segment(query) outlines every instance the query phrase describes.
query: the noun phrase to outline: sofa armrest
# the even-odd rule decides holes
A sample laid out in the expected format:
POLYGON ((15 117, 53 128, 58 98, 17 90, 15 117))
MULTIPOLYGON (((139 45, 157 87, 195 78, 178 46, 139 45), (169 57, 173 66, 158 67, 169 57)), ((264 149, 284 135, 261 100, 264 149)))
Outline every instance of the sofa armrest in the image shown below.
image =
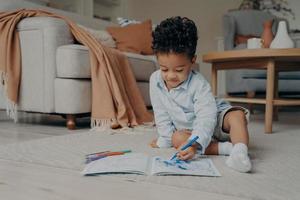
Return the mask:
POLYGON ((21 57, 22 69, 20 89, 19 109, 25 111, 46 112, 50 113, 55 111, 54 98, 54 80, 56 76, 56 49, 62 45, 73 43, 73 39, 68 26, 64 20, 50 17, 32 17, 21 20, 17 27, 19 33, 21 53, 21 57))

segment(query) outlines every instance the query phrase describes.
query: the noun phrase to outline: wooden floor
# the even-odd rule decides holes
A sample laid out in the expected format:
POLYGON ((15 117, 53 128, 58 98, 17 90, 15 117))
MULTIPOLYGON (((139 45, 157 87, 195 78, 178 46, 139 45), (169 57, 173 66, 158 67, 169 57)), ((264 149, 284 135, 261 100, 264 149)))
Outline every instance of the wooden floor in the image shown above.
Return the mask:
MULTIPOLYGON (((175 199, 184 199, 188 197, 201 196, 208 200, 213 199, 246 199, 237 197, 223 195, 168 186, 162 186, 158 184, 143 182, 133 182, 121 180, 114 177, 103 177, 95 179, 87 179, 81 176, 77 171, 28 163, 12 161, 10 160, 0 159, 0 199, 11 200, 21 199, 24 200, 47 199, 51 200, 80 199, 175 199)), ((65 128, 65 121, 58 116, 21 113, 19 116, 20 120, 17 124, 8 119, 4 111, 0 111, 0 145, 15 143, 43 138, 75 133, 89 130, 89 118, 79 120, 79 130, 69 131, 65 128)), ((291 126, 299 125, 300 111, 284 112, 280 114, 280 122, 275 127, 285 129, 291 126)), ((252 115, 252 120, 263 123, 264 119, 263 112, 252 115)))
POLYGON ((18 114, 18 119, 19 117, 18 123, 13 123, 12 119, 8 119, 4 111, 0 111, 0 145, 5 144, 17 142, 54 136, 73 133, 78 131, 87 130, 89 129, 89 118, 82 118, 78 120, 78 129, 74 131, 68 131, 65 126, 65 121, 62 117, 55 115, 45 115, 33 113, 26 113, 22 112, 18 114))

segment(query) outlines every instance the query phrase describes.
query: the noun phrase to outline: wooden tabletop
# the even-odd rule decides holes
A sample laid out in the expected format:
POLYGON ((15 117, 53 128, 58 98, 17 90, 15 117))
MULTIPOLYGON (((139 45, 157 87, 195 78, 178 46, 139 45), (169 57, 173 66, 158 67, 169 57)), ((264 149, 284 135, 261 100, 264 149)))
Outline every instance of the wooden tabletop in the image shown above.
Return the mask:
POLYGON ((300 48, 278 49, 270 49, 264 48, 266 49, 250 49, 234 50, 218 52, 210 52, 204 55, 203 56, 203 61, 206 62, 210 63, 215 62, 220 62, 236 60, 244 60, 256 58, 258 59, 261 58, 268 58, 273 57, 279 60, 283 60, 287 59, 290 61, 300 61, 300 48))

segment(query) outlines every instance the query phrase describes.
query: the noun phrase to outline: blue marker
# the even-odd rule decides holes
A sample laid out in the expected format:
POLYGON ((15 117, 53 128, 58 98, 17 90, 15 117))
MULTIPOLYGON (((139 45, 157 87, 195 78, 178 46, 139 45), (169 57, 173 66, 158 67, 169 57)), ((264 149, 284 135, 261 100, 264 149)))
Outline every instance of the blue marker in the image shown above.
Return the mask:
MULTIPOLYGON (((181 151, 185 150, 189 147, 193 145, 199 137, 197 136, 195 137, 191 140, 185 145, 180 149, 181 151)), ((172 160, 177 157, 178 152, 176 153, 175 154, 170 160, 172 160)))

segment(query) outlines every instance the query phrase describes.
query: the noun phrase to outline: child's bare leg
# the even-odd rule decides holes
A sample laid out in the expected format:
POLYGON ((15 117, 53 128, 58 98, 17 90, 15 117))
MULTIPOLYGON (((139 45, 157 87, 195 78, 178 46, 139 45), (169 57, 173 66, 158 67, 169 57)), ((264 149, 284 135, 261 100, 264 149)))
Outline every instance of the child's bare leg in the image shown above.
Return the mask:
MULTIPOLYGON (((186 130, 180 130, 182 131, 177 131, 173 133, 172 138, 172 143, 174 147, 174 148, 179 149, 182 145, 186 143, 191 134, 191 132, 186 130)), ((214 142, 211 142, 207 148, 206 147, 205 154, 208 155, 218 155, 218 143, 214 142)))
POLYGON ((205 155, 219 155, 219 153, 218 142, 211 142, 205 150, 205 155))
POLYGON ((227 113, 225 116, 223 124, 223 129, 227 132, 229 132, 231 141, 234 144, 232 145, 239 143, 243 143, 248 146, 249 140, 249 138, 247 126, 247 122, 244 111, 240 110, 235 110, 227 113))
POLYGON ((247 121, 243 110, 234 110, 234 111, 230 111, 225 115, 223 125, 223 129, 228 132, 229 132, 231 140, 234 146, 233 147, 229 157, 226 162, 227 165, 232 168, 240 172, 247 172, 251 170, 251 164, 250 160, 248 156, 248 147, 249 139, 247 127, 247 121))
POLYGON ((172 135, 172 144, 175 149, 179 149, 183 144, 185 144, 189 137, 190 137, 191 133, 190 131, 185 130, 181 130, 179 131, 175 131, 172 135))

